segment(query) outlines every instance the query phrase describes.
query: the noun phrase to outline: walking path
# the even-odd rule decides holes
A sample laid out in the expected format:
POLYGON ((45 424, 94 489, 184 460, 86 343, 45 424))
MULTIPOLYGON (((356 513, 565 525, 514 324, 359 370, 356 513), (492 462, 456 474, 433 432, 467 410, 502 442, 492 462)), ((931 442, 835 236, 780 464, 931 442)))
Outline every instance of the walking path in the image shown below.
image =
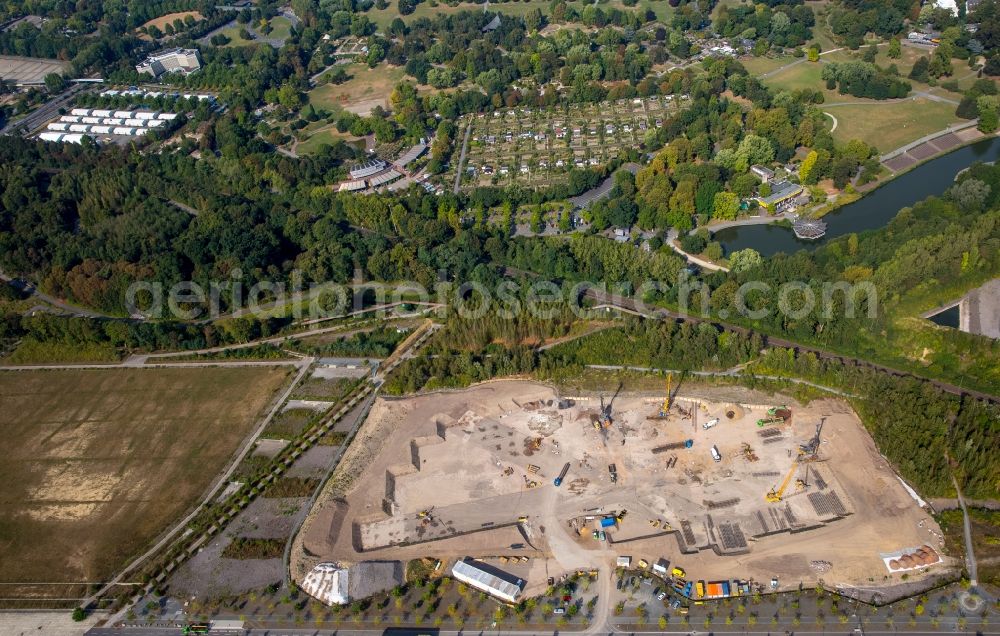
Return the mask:
POLYGON ((453 192, 457 195, 460 189, 460 184, 466 158, 469 140, 473 123, 473 118, 470 117, 468 125, 466 129, 461 150, 457 168, 453 192))
POLYGON ((977 586, 977 565, 974 553, 969 514, 963 496, 956 478, 952 476, 953 483, 956 491, 958 501, 963 513, 964 536, 966 547, 966 563, 971 585, 973 588, 977 586))
POLYGON ((705 269, 713 271, 720 271, 729 272, 728 268, 714 263, 708 260, 686 252, 681 248, 677 241, 678 233, 674 227, 668 231, 666 243, 677 253, 691 262, 696 264, 705 269))

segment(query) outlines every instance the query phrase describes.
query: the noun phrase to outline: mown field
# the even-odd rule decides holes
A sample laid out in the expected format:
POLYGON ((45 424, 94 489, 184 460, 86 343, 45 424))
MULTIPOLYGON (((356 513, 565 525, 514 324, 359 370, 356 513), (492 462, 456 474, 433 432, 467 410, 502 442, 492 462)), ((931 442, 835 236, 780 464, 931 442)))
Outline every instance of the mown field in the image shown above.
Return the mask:
POLYGON ((381 65, 374 70, 363 64, 350 64, 343 67, 351 78, 342 84, 325 84, 314 89, 308 93, 309 101, 314 107, 336 112, 346 110, 366 117, 377 104, 388 109, 388 99, 393 89, 405 76, 402 68, 381 65))
MULTIPOLYGON (((195 503, 228 462, 290 372, 280 368, 79 369, 0 372, 0 423, 7 455, 0 468, 0 582, 90 582, 106 580, 195 503)), ((12 596, 15 590, 5 586, 5 595, 12 596)))

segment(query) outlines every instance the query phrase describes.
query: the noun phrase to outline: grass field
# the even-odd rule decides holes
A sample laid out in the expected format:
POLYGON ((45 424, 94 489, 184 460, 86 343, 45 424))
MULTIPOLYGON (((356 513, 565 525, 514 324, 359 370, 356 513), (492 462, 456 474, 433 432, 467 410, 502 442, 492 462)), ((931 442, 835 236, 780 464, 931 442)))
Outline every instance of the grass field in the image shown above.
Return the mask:
POLYGON ((185 11, 167 14, 148 21, 141 26, 146 27, 155 26, 162 31, 168 23, 173 23, 174 20, 179 19, 183 20, 189 15, 193 17, 196 21, 200 21, 204 19, 201 13, 197 11, 185 11))
POLYGON ((352 78, 341 84, 325 84, 309 92, 309 101, 315 108, 323 108, 333 112, 344 110, 367 116, 377 104, 388 109, 388 99, 394 87, 404 76, 404 70, 400 67, 393 67, 383 64, 374 69, 362 64, 350 64, 343 68, 352 78))
POLYGON ((955 107, 951 104, 931 101, 924 98, 913 98, 903 102, 856 104, 841 106, 826 106, 822 108, 836 117, 839 123, 833 134, 835 140, 842 143, 852 139, 860 139, 874 145, 884 153, 930 133, 941 130, 959 120, 954 114, 955 107))
POLYGON ((316 153, 323 145, 330 145, 339 140, 355 145, 361 149, 365 147, 365 142, 363 138, 358 138, 353 136, 348 133, 341 133, 331 124, 324 128, 319 129, 295 147, 296 152, 301 155, 316 153))
POLYGON ((265 36, 269 39, 287 40, 290 37, 292 25, 288 19, 282 16, 277 16, 270 20, 271 32, 265 36))
MULTIPOLYGON (((7 456, 0 469, 0 480, 4 485, 0 503, 0 582, 72 582, 105 580, 189 509, 203 494, 217 474, 221 472, 288 375, 287 368, 214 368, 196 369, 74 369, 0 373, 0 416, 7 456)), ((14 595, 10 585, 4 592, 14 595)))
POLYGON ((244 25, 240 25, 234 21, 228 26, 218 32, 229 38, 229 42, 222 47, 258 46, 260 43, 254 40, 245 40, 240 37, 240 33, 244 25))

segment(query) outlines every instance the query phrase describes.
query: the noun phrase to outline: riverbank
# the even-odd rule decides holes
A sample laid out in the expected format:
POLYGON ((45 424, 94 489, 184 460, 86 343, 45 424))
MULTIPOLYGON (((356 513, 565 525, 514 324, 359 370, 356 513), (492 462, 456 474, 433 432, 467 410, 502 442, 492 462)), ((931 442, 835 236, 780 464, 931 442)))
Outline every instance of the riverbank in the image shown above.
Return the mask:
POLYGON ((740 249, 753 248, 766 257, 781 252, 789 253, 803 249, 812 249, 832 239, 849 234, 884 227, 902 209, 931 196, 940 196, 953 184, 955 175, 960 171, 977 162, 987 162, 1000 158, 1000 138, 992 134, 955 146, 886 178, 859 188, 860 196, 854 202, 845 203, 821 215, 828 221, 828 232, 823 238, 811 241, 797 239, 790 230, 775 226, 773 222, 763 225, 756 223, 716 230, 715 239, 720 242, 727 253, 740 249))

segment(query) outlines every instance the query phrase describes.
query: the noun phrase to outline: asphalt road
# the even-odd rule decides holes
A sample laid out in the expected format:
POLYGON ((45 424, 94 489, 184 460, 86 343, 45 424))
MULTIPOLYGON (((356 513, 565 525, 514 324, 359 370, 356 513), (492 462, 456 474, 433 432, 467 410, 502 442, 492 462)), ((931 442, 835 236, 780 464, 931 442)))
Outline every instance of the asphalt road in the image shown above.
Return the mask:
POLYGON ((58 109, 67 105, 76 94, 88 88, 87 83, 76 83, 54 97, 21 120, 9 124, 0 130, 0 134, 11 134, 34 131, 44 123, 58 114, 58 109))

